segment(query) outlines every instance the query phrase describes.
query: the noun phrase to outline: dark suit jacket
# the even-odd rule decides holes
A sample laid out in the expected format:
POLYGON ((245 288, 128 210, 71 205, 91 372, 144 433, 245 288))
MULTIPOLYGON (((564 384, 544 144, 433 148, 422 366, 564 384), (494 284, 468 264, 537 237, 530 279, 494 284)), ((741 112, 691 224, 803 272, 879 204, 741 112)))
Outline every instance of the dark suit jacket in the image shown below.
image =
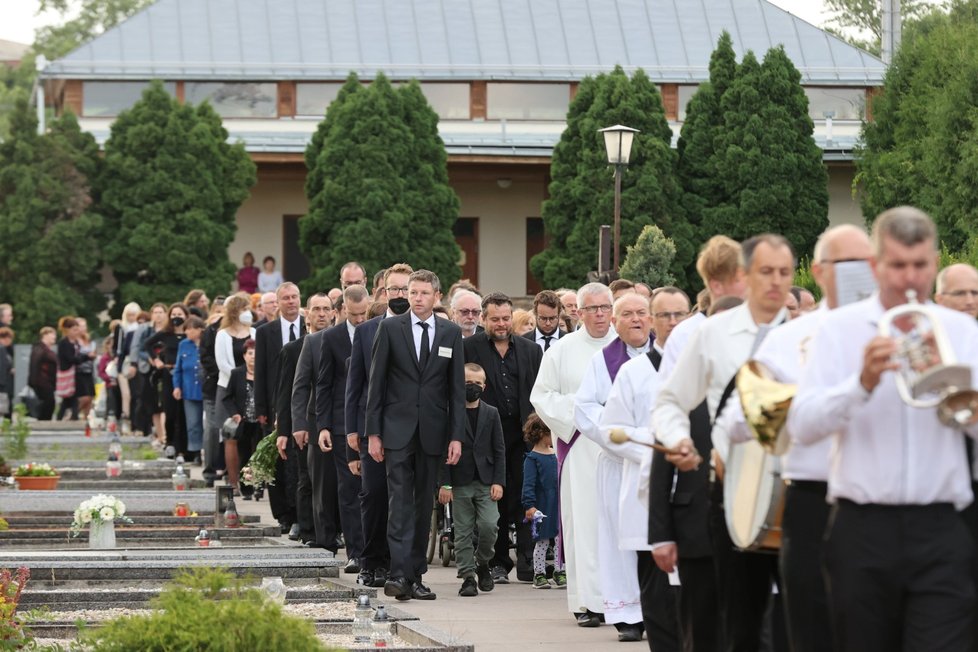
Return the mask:
MULTIPOLYGON (((524 337, 513 337, 512 341, 519 373, 518 384, 520 420, 523 424, 534 410, 530 400, 530 394, 536 380, 543 354, 541 347, 524 337)), ((496 407, 501 399, 493 386, 491 372, 493 361, 491 356, 499 356, 485 331, 466 339, 463 343, 466 361, 478 364, 486 370, 487 385, 482 397, 482 401, 496 407)))
MULTIPOLYGON (((264 324, 256 330, 255 369, 255 392, 256 412, 259 417, 266 416, 269 426, 274 422, 276 414, 276 396, 279 385, 279 374, 278 357, 282 347, 282 342, 280 318, 264 324)), ((300 317, 300 331, 304 332, 305 328, 304 318, 300 317)))
POLYGON ((419 431, 421 447, 427 455, 436 456, 446 454, 449 439, 461 440, 465 432, 464 381, 464 355, 460 328, 452 322, 436 317, 435 331, 431 337, 431 351, 424 369, 420 369, 416 355, 411 321, 412 311, 381 321, 374 342, 369 376, 365 431, 368 436, 379 435, 386 449, 400 450, 409 444, 415 432, 419 431))
POLYGON ((278 362, 278 386, 274 403, 276 423, 279 436, 290 436, 294 431, 292 419, 292 390, 295 372, 305 337, 303 336, 283 346, 280 352, 278 362))
MULTIPOLYGON (((649 522, 649 542, 653 544, 664 541, 677 542, 678 558, 695 558, 712 556, 709 529, 709 464, 703 464, 696 470, 680 472, 659 452, 654 452, 651 472, 649 522), (677 482, 673 490, 673 477, 677 482)), ((690 432, 695 446, 703 459, 708 460, 712 446, 710 434, 711 426, 708 409, 705 401, 690 413, 690 432)))
POLYGON ((365 435, 365 422, 368 380, 373 348, 373 344, 380 321, 384 319, 385 314, 371 319, 356 327, 350 355, 350 361, 345 390, 345 414, 344 423, 348 434, 356 431, 362 439, 365 435))
POLYGON ((317 432, 326 428, 335 437, 345 437, 348 432, 346 427, 345 402, 347 379, 352 347, 346 321, 326 330, 321 340, 320 349, 321 360, 317 382, 317 390, 315 412, 316 416, 317 432))
POLYGON ((309 431, 311 441, 318 436, 318 429, 316 425, 316 408, 317 380, 321 363, 321 343, 325 329, 303 337, 303 343, 297 364, 292 388, 291 405, 293 432, 300 431, 309 431))
MULTIPOLYGON (((537 344, 537 347, 543 349, 536 342, 536 328, 523 335, 522 337, 529 340, 535 344, 537 344)), ((568 333, 567 331, 560 328, 558 328, 556 335, 556 340, 565 337, 568 333)), ((556 343, 555 341, 551 342, 551 346, 556 343)))
POLYGON ((477 480, 486 485, 498 484, 505 487, 506 470, 505 465, 505 447, 500 419, 497 410, 484 401, 480 401, 476 428, 476 432, 472 432, 471 423, 466 417, 465 435, 462 441, 462 453, 457 465, 452 466, 441 464, 440 485, 466 486, 477 480))

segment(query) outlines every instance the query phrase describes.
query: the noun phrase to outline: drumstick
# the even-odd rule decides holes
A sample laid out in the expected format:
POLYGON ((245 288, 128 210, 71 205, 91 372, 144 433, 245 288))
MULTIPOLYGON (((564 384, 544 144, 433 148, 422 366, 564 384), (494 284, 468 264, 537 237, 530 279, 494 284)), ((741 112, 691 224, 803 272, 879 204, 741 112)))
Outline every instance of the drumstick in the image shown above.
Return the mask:
POLYGON ((662 445, 653 443, 651 444, 639 441, 629 437, 623 429, 619 428, 613 428, 609 434, 609 438, 613 443, 622 444, 628 441, 651 448, 656 451, 668 455, 679 455, 683 454, 679 450, 670 448, 662 445))

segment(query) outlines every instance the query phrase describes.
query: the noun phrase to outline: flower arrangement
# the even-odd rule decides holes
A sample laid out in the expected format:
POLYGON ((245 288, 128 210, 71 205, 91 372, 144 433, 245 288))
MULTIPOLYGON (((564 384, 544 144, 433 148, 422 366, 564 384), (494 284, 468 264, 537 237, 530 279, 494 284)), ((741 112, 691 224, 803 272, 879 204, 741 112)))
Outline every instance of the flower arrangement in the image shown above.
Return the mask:
POLYGON ((14 472, 14 477, 53 477, 59 475, 58 471, 46 463, 30 463, 18 466, 14 472))
POLYGON ((273 485, 275 481, 275 468, 278 457, 278 451, 276 445, 278 434, 276 430, 261 440, 257 445, 249 460, 248 466, 244 467, 241 472, 242 481, 247 484, 257 486, 262 484, 273 485))
POLYGON ((126 504, 113 496, 98 494, 80 504, 74 513, 74 519, 71 525, 72 536, 78 536, 83 528, 93 523, 101 523, 113 521, 117 518, 131 524, 132 520, 125 516, 126 504))

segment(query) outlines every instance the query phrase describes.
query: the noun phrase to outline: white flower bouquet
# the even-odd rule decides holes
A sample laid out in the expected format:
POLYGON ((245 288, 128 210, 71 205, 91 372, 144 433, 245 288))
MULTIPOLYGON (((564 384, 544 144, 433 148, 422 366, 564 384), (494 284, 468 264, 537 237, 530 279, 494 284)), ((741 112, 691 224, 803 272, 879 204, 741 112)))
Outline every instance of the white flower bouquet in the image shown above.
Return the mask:
POLYGON ((80 504, 74 513, 74 517, 71 527, 72 536, 78 536, 83 529, 93 523, 103 523, 118 519, 131 524, 132 520, 125 516, 126 507, 122 501, 110 495, 98 494, 80 504))
POLYGON ((241 469, 241 480, 246 484, 255 486, 266 485, 275 485, 275 467, 279 457, 276 442, 278 435, 277 430, 260 440, 250 458, 247 466, 241 469))

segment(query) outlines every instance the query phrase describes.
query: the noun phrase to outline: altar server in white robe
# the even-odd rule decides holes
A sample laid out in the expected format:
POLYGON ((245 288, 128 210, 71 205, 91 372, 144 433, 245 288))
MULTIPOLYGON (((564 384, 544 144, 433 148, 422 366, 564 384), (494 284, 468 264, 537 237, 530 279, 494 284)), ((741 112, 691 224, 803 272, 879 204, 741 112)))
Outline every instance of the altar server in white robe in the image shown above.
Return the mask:
POLYGON ((558 340, 544 355, 530 399, 536 411, 555 435, 559 468, 559 485, 561 516, 562 548, 568 580, 567 595, 569 610, 574 613, 580 626, 599 627, 603 607, 598 578, 597 536, 596 529, 597 501, 595 491, 595 464, 600 448, 586 437, 580 437, 574 421, 574 399, 592 356, 617 337, 610 328, 613 302, 610 290, 601 283, 590 283, 579 289, 577 298, 582 328, 558 340))

